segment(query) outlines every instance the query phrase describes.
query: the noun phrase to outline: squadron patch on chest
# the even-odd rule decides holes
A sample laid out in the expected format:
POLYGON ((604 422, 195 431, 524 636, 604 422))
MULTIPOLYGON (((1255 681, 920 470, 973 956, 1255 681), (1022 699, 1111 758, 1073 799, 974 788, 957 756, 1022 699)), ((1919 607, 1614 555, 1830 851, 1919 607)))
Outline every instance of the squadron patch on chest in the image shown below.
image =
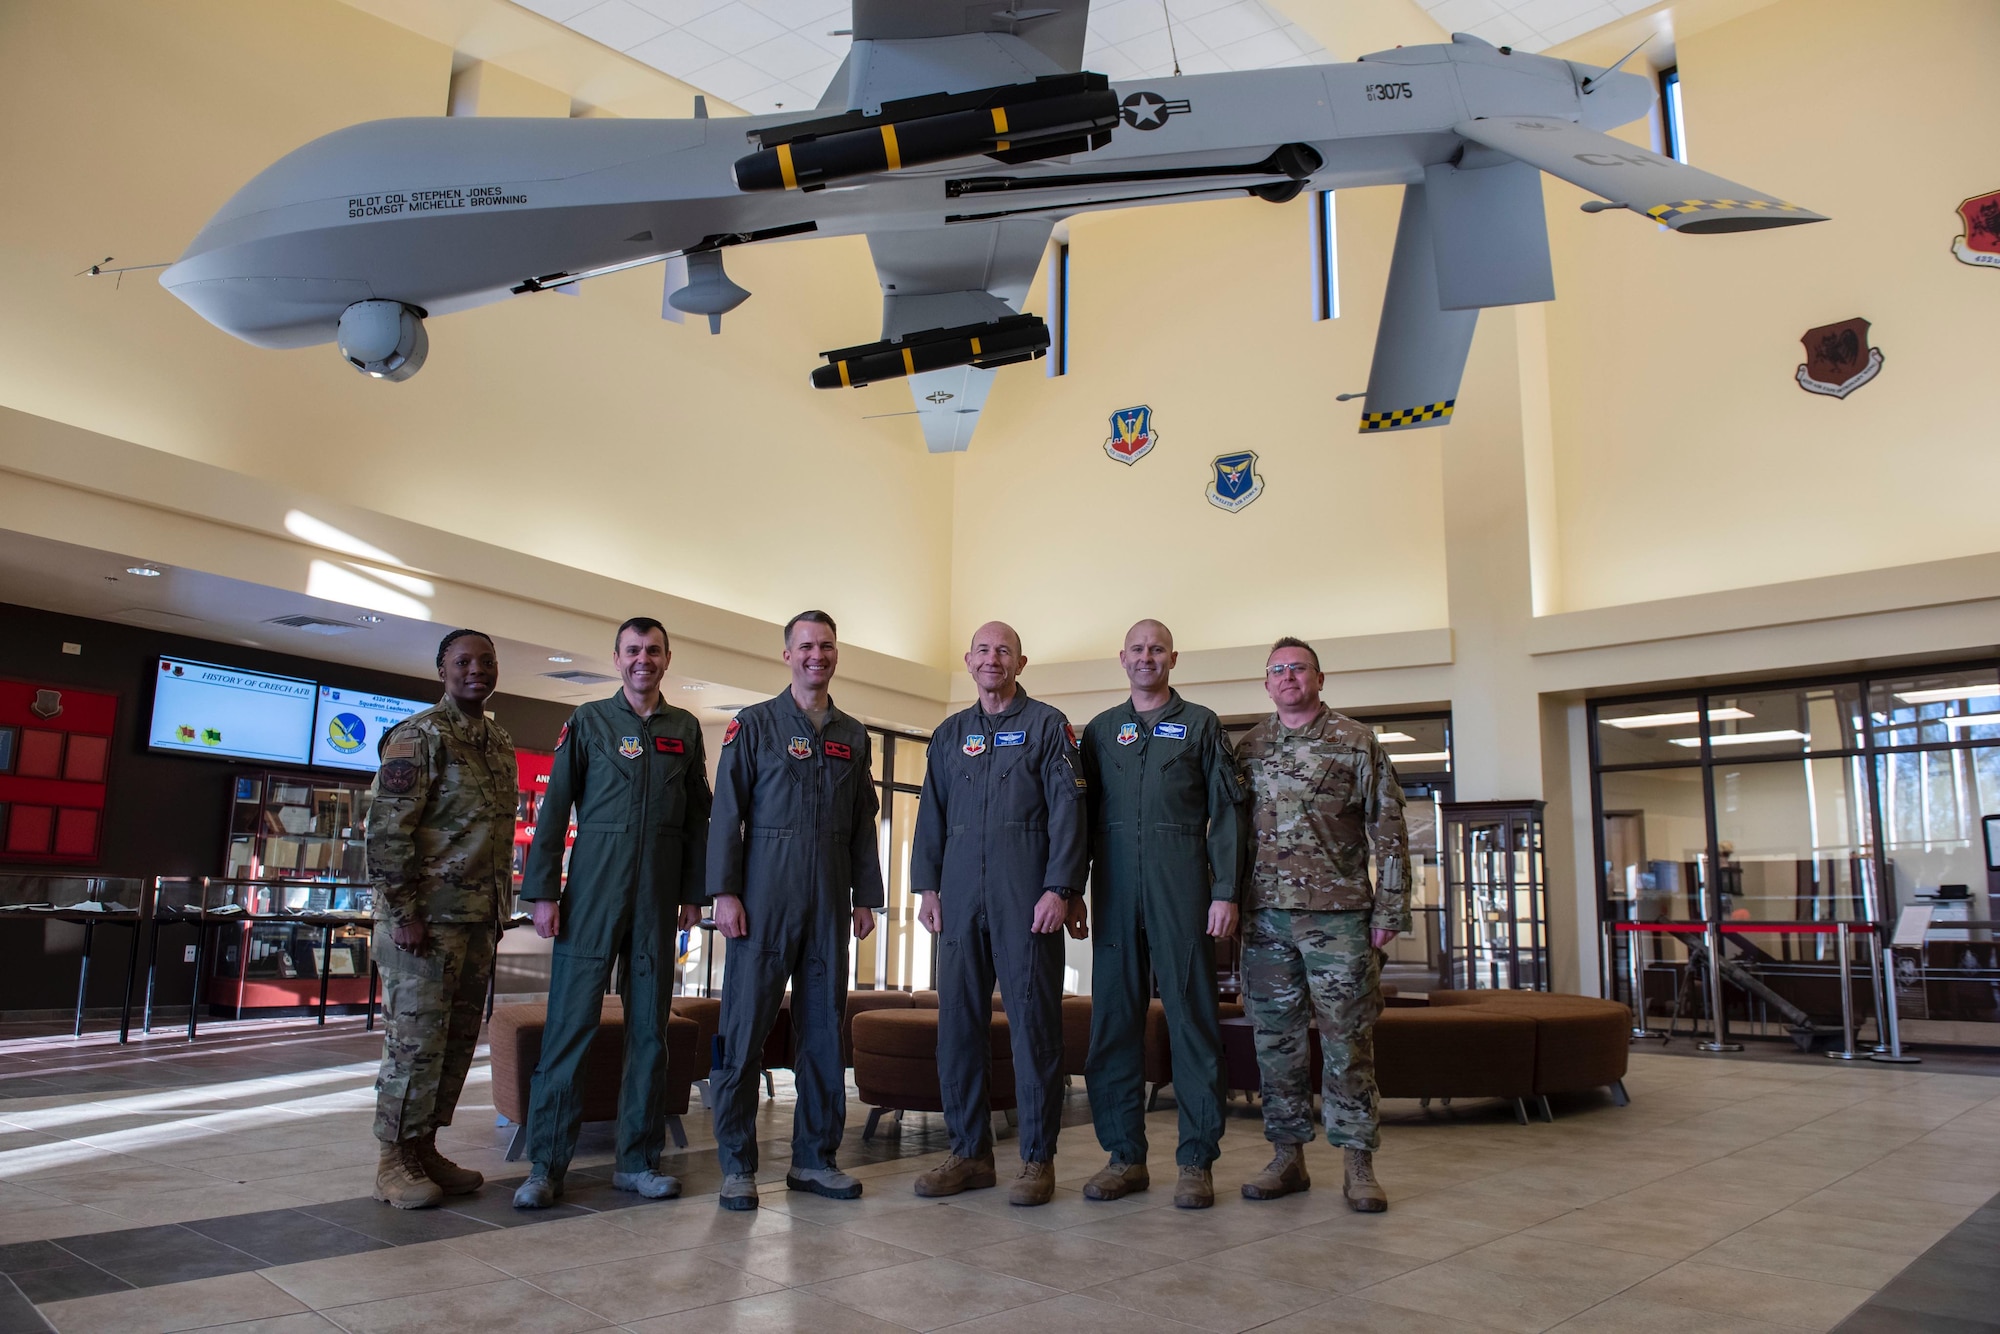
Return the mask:
POLYGON ((1158 737, 1185 740, 1187 733, 1186 725, 1177 723, 1159 722, 1153 728, 1152 735, 1158 737))
POLYGON ((1122 746, 1128 746, 1137 742, 1140 738, 1138 726, 1134 721, 1121 724, 1116 735, 1116 742, 1122 746))
POLYGON ((1025 730, 998 732, 994 734, 993 743, 996 747, 1023 746, 1026 740, 1026 734, 1025 730))
POLYGON ((964 738, 961 749, 966 756, 975 757, 985 753, 987 746, 987 737, 983 734, 967 734, 964 738))
POLYGON ((629 759, 639 758, 644 752, 644 748, 638 736, 625 736, 620 739, 618 750, 620 755, 629 759))
POLYGON ((823 748, 827 757, 851 761, 852 757, 851 747, 843 743, 828 740, 823 743, 823 748))
POLYGON ((811 758, 814 749, 809 738, 795 736, 789 740, 788 753, 796 759, 803 760, 811 758))

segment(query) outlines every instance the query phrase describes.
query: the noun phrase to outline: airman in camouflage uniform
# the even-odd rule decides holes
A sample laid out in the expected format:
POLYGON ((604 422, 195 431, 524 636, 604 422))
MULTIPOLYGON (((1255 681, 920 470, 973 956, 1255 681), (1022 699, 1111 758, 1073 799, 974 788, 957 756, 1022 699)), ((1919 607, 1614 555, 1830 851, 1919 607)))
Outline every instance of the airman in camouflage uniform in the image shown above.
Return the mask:
POLYGON ((383 735, 365 836, 375 912, 374 959, 382 975, 385 1047, 377 1082, 376 1136, 383 1144, 374 1197, 403 1209, 431 1206, 445 1194, 468 1194, 484 1183, 481 1174, 453 1165, 436 1151, 436 1129, 450 1123, 476 1047, 494 961, 497 918, 509 895, 517 781, 514 744, 504 729, 484 715, 483 703, 498 683, 492 642, 477 632, 459 630, 440 644, 438 664, 448 692, 440 703, 403 721, 383 735))
POLYGON ((1301 1149, 1312 1138, 1310 1037, 1316 1020, 1324 1058, 1323 1117, 1329 1142, 1346 1150, 1345 1196, 1357 1211, 1385 1210, 1386 1196, 1373 1176, 1372 1155, 1379 1143, 1372 1037, 1380 1008, 1380 948, 1407 925, 1408 857, 1402 794, 1391 765, 1370 728, 1324 708, 1316 653, 1301 641, 1286 639, 1275 645, 1267 665, 1266 687, 1279 709, 1242 738, 1237 755, 1240 778, 1250 795, 1254 850, 1247 889, 1243 950, 1244 993, 1262 1076, 1266 1135, 1278 1152, 1265 1171, 1242 1188, 1248 1199, 1269 1199, 1310 1187, 1301 1149), (1368 872, 1371 850, 1378 870, 1372 886, 1368 872))

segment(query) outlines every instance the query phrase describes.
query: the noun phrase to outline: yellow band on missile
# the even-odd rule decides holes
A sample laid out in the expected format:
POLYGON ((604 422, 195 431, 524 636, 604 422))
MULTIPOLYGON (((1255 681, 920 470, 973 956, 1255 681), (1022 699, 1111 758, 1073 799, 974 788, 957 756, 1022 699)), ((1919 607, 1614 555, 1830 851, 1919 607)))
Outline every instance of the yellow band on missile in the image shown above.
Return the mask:
POLYGON ((790 144, 782 144, 776 149, 777 159, 784 187, 788 189, 797 189, 798 185, 790 144))
POLYGON ((849 371, 849 364, 845 359, 836 363, 840 380, 842 387, 852 387, 849 371))
POLYGON ((901 169, 900 153, 895 130, 893 125, 884 125, 881 130, 886 159, 887 169, 892 171, 901 169))
POLYGON ((1006 135, 1009 131, 1006 109, 1002 108, 994 108, 991 112, 994 130, 997 134, 1006 135))
POLYGON ((907 374, 915 374, 912 352, 910 348, 904 348, 901 353, 906 373, 907 374))
POLYGON ((995 148, 996 151, 1005 151, 1009 150, 1011 146, 1010 141, 1003 139, 996 141, 995 148))
POLYGON ((981 355, 982 351, 981 342, 979 338, 976 337, 971 339, 971 349, 975 356, 981 355))

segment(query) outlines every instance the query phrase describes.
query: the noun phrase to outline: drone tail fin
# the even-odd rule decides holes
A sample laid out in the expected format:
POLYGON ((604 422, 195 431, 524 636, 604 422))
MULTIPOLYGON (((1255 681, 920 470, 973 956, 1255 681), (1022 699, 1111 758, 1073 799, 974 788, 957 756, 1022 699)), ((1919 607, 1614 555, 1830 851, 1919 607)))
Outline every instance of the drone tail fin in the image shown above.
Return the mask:
POLYGON ((1449 425, 1476 324, 1478 309, 1446 309, 1441 303, 1428 188, 1424 183, 1407 184, 1359 430, 1364 434, 1449 425))

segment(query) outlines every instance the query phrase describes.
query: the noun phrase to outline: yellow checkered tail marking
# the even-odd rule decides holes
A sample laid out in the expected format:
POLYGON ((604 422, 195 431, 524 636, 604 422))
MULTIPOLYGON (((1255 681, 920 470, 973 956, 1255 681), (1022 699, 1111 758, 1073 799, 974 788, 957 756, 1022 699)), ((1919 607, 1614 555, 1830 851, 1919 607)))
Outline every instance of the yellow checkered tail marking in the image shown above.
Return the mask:
POLYGON ((1450 421, 1456 400, 1438 402, 1389 412, 1363 413, 1360 420, 1360 430, 1364 432, 1393 430, 1433 421, 1450 421))
POLYGON ((1684 200, 1662 204, 1646 210, 1646 215, 1663 222, 1670 218, 1707 211, 1731 209, 1790 212, 1806 211, 1801 206, 1783 201, 1750 199, 1744 200, 1720 199, 1716 200, 1684 200))

